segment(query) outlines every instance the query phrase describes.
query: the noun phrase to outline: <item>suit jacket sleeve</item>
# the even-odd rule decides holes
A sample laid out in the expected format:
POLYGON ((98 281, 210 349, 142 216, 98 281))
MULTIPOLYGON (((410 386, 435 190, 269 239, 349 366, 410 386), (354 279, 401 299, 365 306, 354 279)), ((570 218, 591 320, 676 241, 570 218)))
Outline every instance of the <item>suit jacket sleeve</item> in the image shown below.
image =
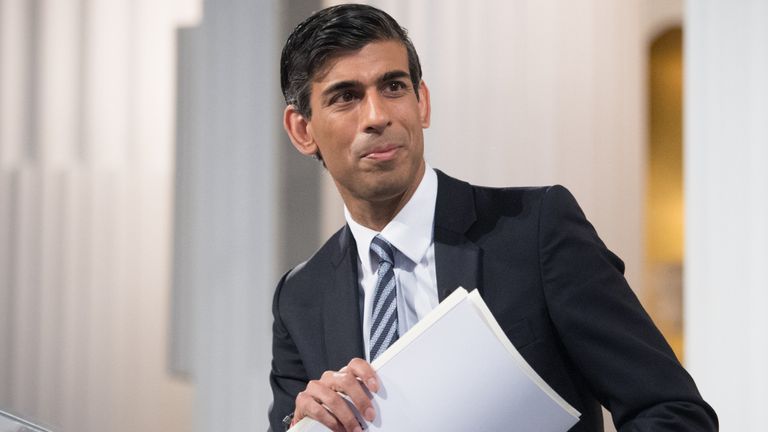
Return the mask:
POLYGON ((554 186, 544 194, 540 219, 540 265, 546 300, 553 323, 568 354, 589 383, 594 393, 609 410, 619 431, 717 431, 717 418, 711 407, 702 400, 695 385, 643 308, 623 277, 624 263, 605 247, 570 193, 562 186, 554 186))
POLYGON ((307 374, 295 345, 281 318, 279 306, 281 292, 286 279, 287 275, 281 279, 277 287, 273 301, 273 353, 272 368, 270 374, 270 383, 273 394, 273 403, 269 411, 270 431, 275 432, 281 432, 285 430, 282 420, 287 415, 293 413, 295 405, 295 395, 304 390, 308 381, 307 374))

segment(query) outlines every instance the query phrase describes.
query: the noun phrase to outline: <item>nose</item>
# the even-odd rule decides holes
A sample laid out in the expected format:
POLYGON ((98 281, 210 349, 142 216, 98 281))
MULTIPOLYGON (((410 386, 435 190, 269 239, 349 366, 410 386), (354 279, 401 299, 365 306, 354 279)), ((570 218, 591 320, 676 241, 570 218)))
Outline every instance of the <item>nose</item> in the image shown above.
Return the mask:
POLYGON ((391 119, 385 98, 377 91, 369 91, 363 104, 361 115, 362 124, 364 131, 368 133, 379 134, 391 124, 391 119))

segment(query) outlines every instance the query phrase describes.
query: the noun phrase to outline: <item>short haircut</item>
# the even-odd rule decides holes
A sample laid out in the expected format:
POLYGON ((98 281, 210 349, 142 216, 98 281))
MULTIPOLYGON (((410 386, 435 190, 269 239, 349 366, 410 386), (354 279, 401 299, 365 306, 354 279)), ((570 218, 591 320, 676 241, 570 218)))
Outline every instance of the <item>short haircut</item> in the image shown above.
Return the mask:
POLYGON ((298 112, 308 119, 311 117, 310 100, 312 79, 327 66, 329 61, 341 55, 359 50, 371 42, 386 40, 394 40, 402 42, 407 50, 409 73, 417 97, 422 74, 419 58, 405 28, 401 27, 390 15, 376 8, 367 5, 353 4, 343 4, 318 11, 297 26, 288 38, 282 52, 281 61, 281 87, 287 105, 295 105, 298 112))

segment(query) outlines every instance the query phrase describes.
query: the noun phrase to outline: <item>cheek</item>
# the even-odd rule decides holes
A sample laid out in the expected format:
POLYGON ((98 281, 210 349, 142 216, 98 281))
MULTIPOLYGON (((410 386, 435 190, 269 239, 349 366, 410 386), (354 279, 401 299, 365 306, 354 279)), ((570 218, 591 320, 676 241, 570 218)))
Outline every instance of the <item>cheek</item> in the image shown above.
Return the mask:
POLYGON ((324 122, 314 121, 312 126, 311 133, 318 147, 325 153, 332 151, 333 143, 338 139, 335 135, 334 129, 329 122, 324 122))
POLYGON ((353 129, 339 127, 332 129, 326 129, 316 131, 315 137, 317 145, 320 150, 327 165, 338 169, 344 169, 344 166, 349 165, 351 160, 351 154, 356 136, 353 129))
POLYGON ((337 145, 337 143, 347 143, 354 138, 356 129, 356 119, 351 115, 337 115, 335 116, 329 116, 323 123, 323 127, 318 132, 318 139, 321 139, 332 145, 337 145))
POLYGON ((421 112, 417 104, 408 103, 400 106, 398 108, 395 112, 395 114, 403 123, 408 125, 410 129, 416 127, 421 127, 422 119, 421 112))

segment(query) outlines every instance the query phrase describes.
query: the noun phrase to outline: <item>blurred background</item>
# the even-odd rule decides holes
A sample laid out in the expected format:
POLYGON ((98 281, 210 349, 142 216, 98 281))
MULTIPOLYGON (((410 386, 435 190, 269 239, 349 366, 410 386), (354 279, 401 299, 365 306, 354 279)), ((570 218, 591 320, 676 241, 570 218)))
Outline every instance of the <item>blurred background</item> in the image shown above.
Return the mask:
MULTIPOLYGON (((299 156, 282 133, 278 65, 283 42, 297 22, 332 2, 283 0, 0 0, 0 406, 61 431, 265 431, 271 394, 267 382, 271 352, 271 295, 279 277, 310 254, 343 223, 342 204, 319 162, 299 156)), ((367 2, 386 10, 407 27, 419 53, 433 100, 433 125, 426 133, 426 158, 433 167, 474 183, 494 186, 564 184, 574 193, 607 245, 626 261, 628 280, 720 416, 724 431, 758 431, 768 396, 768 145, 768 4, 762 0, 510 0, 384 0, 367 2)))

